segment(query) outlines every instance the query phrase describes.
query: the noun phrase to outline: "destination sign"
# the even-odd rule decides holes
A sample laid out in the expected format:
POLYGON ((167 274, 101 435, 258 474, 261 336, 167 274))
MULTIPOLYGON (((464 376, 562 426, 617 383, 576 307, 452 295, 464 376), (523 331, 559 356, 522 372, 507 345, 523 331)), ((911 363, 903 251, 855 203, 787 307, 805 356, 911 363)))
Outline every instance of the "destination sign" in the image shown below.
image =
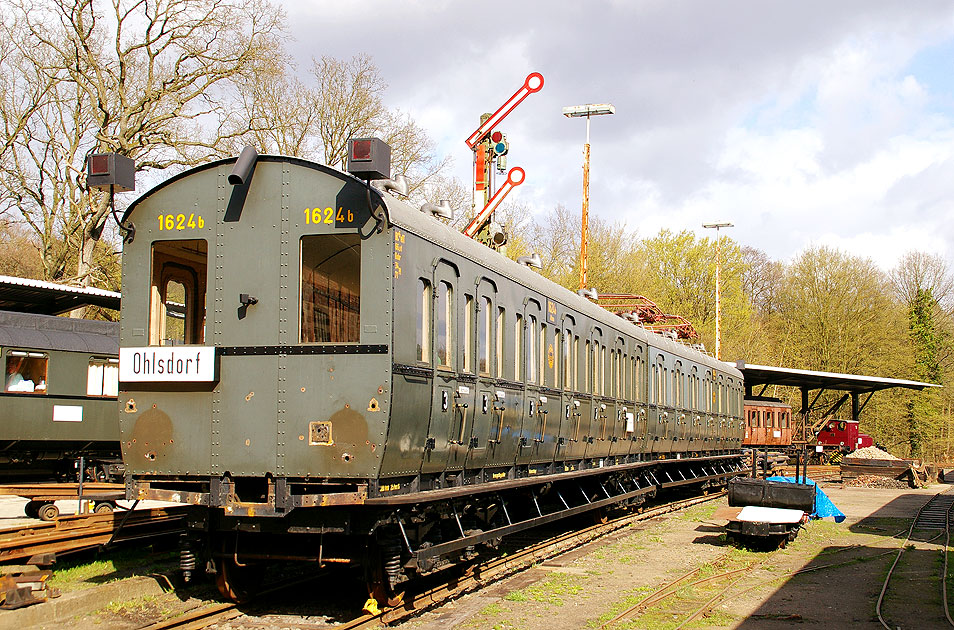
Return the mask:
POLYGON ((215 382, 215 347, 179 346, 167 346, 163 347, 120 347, 119 378, 120 382, 215 382))

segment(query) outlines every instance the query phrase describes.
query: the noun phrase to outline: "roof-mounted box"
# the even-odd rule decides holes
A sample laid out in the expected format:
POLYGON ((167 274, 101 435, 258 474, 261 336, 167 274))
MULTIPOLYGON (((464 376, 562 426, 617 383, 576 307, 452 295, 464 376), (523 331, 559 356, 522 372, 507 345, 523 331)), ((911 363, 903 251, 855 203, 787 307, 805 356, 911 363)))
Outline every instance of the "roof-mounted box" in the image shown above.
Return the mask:
POLYGON ((348 154, 347 171, 353 175, 362 179, 369 180, 390 179, 390 162, 391 148, 383 141, 377 138, 348 139, 348 154))
POLYGON ((135 163, 133 159, 114 153, 92 154, 87 161, 87 184, 90 188, 111 189, 115 192, 135 191, 135 163))

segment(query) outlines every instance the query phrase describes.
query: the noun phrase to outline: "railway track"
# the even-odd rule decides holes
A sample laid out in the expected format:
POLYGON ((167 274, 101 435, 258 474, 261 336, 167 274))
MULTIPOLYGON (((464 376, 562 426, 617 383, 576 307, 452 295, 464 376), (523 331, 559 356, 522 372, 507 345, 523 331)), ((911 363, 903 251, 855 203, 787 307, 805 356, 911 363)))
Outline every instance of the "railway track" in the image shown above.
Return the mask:
POLYGON ((170 507, 81 515, 62 516, 52 521, 4 530, 0 530, 0 563, 23 561, 40 554, 64 554, 97 547, 111 542, 115 543, 174 534, 184 529, 186 508, 180 507, 170 507))
MULTIPOLYGON (((822 465, 811 465, 807 467, 806 477, 815 481, 830 481, 840 479, 841 475, 840 466, 822 465)), ((777 474, 782 476, 795 477, 796 467, 792 466, 784 466, 776 469, 777 474)))
MULTIPOLYGON (((888 630, 904 627, 891 617, 903 616, 904 611, 895 610, 892 615, 885 612, 888 592, 894 595, 896 600, 904 602, 903 608, 917 611, 924 627, 930 625, 928 616, 930 608, 936 608, 936 602, 925 596, 924 584, 935 579, 939 582, 938 588, 943 606, 943 617, 949 625, 954 626, 948 603, 947 590, 948 562, 952 513, 954 509, 954 489, 937 494, 921 507, 908 530, 907 535, 885 577, 876 607, 876 614, 882 626, 888 630), (936 552, 943 556, 943 562, 938 563, 936 552), (942 568, 939 576, 937 569, 939 563, 942 568), (943 537, 943 545, 936 542, 943 537)), ((937 624, 943 624, 942 615, 937 614, 937 624)))
MULTIPOLYGON (((293 616, 283 615, 279 626, 291 630, 308 630, 333 627, 337 630, 361 630, 399 622, 467 593, 548 559, 573 549, 632 524, 723 497, 725 491, 708 495, 675 501, 650 508, 638 513, 632 513, 578 530, 564 533, 525 547, 502 557, 495 557, 469 567, 462 575, 455 573, 444 583, 417 591, 407 591, 401 604, 394 607, 374 611, 338 625, 294 620, 293 616)), ((148 626, 142 630, 199 630, 227 620, 230 628, 245 627, 262 627, 262 621, 253 616, 245 620, 235 604, 219 604, 193 611, 187 615, 148 626)), ((272 587, 269 592, 277 591, 277 587, 272 587)))

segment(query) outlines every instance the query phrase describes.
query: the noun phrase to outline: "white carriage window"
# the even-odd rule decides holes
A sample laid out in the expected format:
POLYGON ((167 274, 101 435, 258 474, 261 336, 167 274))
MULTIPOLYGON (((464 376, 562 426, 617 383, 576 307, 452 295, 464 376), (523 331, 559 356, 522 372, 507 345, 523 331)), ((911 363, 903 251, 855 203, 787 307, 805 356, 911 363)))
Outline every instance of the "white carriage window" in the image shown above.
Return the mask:
POLYGON ((474 331, 474 301, 473 296, 465 294, 464 325, 463 367, 463 372, 473 373, 473 353, 474 331))
POLYGON ((416 356, 418 362, 431 363, 430 330, 431 332, 431 284, 425 279, 419 279, 418 284, 418 296, 417 305, 418 311, 416 335, 416 356))
POLYGON ((439 286, 436 314, 436 347, 439 367, 452 367, 453 331, 453 289, 449 283, 442 281, 439 286))
POLYGON ((9 351, 6 360, 6 372, 5 391, 10 392, 41 394, 47 394, 48 355, 38 352, 16 351, 9 351))
POLYGON ((302 236, 301 241, 301 321, 300 342, 305 343, 358 343, 360 332, 360 287, 361 247, 359 237, 355 234, 322 234, 302 236))
POLYGON ((152 280, 150 302, 150 345, 203 344, 205 339, 205 326, 206 312, 205 303, 208 245, 204 238, 178 241, 160 241, 153 244, 152 253, 152 280))
POLYGON ((112 358, 91 358, 88 366, 87 395, 92 396, 118 396, 118 359, 112 358))
POLYGON ((482 310, 478 315, 478 370, 480 374, 489 375, 491 370, 490 352, 492 333, 492 304, 489 297, 484 296, 482 299, 482 310))

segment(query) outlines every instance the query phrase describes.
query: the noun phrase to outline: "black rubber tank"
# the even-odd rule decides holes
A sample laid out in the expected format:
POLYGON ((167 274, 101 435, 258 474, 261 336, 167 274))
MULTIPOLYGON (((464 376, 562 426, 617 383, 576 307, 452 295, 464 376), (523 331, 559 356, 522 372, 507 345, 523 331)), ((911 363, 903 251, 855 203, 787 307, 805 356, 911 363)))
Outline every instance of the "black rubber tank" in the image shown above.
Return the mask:
POLYGON ((814 511, 815 493, 815 485, 775 481, 767 481, 763 479, 743 477, 736 477, 731 480, 729 484, 728 498, 729 506, 737 507, 750 506, 757 506, 788 509, 796 509, 810 513, 814 511))

